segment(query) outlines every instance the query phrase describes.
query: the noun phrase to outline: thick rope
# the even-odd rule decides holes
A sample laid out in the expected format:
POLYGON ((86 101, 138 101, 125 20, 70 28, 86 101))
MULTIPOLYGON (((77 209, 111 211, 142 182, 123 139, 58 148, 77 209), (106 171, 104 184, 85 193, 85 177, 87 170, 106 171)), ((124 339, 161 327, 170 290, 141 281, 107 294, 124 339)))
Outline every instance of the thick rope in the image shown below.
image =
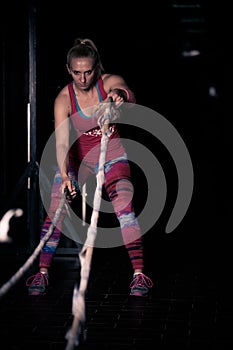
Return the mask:
POLYGON ((79 289, 75 284, 73 295, 72 305, 73 321, 71 327, 66 334, 67 343, 66 350, 72 350, 80 344, 80 338, 81 336, 85 338, 84 329, 86 318, 85 295, 88 283, 90 273, 92 256, 93 254, 93 249, 97 233, 97 226, 102 195, 102 189, 104 182, 104 167, 109 136, 109 131, 108 129, 112 98, 110 102, 106 103, 106 107, 104 115, 99 118, 99 125, 101 126, 102 134, 100 149, 99 164, 98 172, 96 176, 97 182, 93 203, 93 208, 90 225, 87 232, 87 237, 79 256, 81 267, 79 289))
MULTIPOLYGON (((94 244, 97 232, 97 226, 102 195, 102 189, 104 182, 104 167, 108 142, 110 133, 108 129, 112 98, 106 104, 106 108, 103 115, 101 114, 98 120, 101 127, 102 134, 99 161, 99 169, 97 175, 97 184, 93 202, 93 210, 91 218, 91 222, 87 232, 87 237, 79 256, 81 267, 79 290, 75 284, 73 295, 72 306, 72 312, 74 316, 72 326, 66 335, 67 343, 66 350, 73 350, 75 346, 79 345, 80 335, 83 335, 83 328, 85 324, 86 317, 85 316, 85 295, 89 278, 94 244)), ((8 290, 16 284, 18 280, 22 277, 27 270, 34 262, 55 228, 59 219, 61 212, 66 201, 66 193, 63 194, 53 220, 46 234, 35 249, 31 256, 27 260, 24 264, 0 289, 0 298, 5 295, 8 290)), ((113 120, 118 117, 118 113, 113 109, 114 113, 113 120)))
MULTIPOLYGON (((32 254, 27 260, 24 264, 9 280, 9 281, 2 285, 0 289, 0 298, 6 294, 10 288, 14 286, 27 270, 34 262, 47 241, 52 234, 54 229, 56 226, 60 216, 63 207, 66 201, 66 193, 64 193, 61 199, 58 207, 55 213, 53 221, 48 230, 46 234, 40 241, 40 242, 32 254)), ((0 222, 0 242, 10 242, 11 238, 8 235, 9 227, 9 223, 10 219, 14 216, 22 216, 22 212, 21 208, 16 210, 9 210, 4 216, 0 222)), ((107 116, 107 120, 110 115, 110 103, 107 109, 105 103, 103 104, 99 104, 95 112, 95 116, 99 117, 99 123, 104 123, 105 116, 107 116), (105 113, 108 109, 108 115, 105 113)), ((118 112, 113 110, 114 115, 112 117, 112 121, 118 117, 118 112)), ((108 137, 105 134, 107 131, 103 134, 104 137, 108 137)), ((93 236, 89 232, 88 236, 93 236)), ((84 217, 86 214, 84 211, 84 217)))
POLYGON ((21 267, 6 283, 1 286, 0 291, 0 298, 6 294, 10 288, 12 288, 24 274, 27 270, 34 262, 39 254, 41 250, 53 232, 54 229, 59 219, 61 212, 66 201, 66 194, 63 194, 58 207, 55 213, 54 219, 47 232, 45 236, 40 241, 38 245, 32 254, 21 267))
POLYGON ((82 225, 85 226, 86 224, 86 198, 87 194, 86 189, 86 182, 82 187, 82 225))

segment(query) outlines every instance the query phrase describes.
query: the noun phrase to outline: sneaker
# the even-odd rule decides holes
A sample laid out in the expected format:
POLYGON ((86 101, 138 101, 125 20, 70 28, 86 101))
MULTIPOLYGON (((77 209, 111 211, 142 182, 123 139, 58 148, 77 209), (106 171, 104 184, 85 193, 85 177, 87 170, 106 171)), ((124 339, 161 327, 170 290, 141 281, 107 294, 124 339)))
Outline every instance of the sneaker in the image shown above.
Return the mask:
POLYGON ((48 274, 47 274, 39 272, 38 273, 29 277, 26 282, 26 286, 30 287, 28 289, 29 295, 42 295, 46 294, 46 287, 48 286, 49 282, 49 278, 48 274))
POLYGON ((152 280, 148 277, 142 273, 137 273, 139 274, 134 274, 134 276, 132 281, 130 284, 131 291, 130 294, 131 296, 135 296, 146 297, 148 294, 148 289, 151 288, 152 288, 153 284, 152 280))

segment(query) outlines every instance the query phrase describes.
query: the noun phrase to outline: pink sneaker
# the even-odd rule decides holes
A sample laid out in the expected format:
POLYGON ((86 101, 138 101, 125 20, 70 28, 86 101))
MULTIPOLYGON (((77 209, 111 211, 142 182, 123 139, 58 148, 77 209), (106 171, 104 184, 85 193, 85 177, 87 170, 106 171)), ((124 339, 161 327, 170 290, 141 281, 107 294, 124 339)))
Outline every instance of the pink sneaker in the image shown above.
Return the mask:
POLYGON ((48 286, 49 282, 49 278, 48 274, 47 274, 39 272, 38 273, 29 277, 26 282, 26 286, 30 287, 28 289, 29 295, 42 295, 46 294, 46 287, 48 286))
POLYGON ((144 274, 142 273, 137 273, 139 274, 134 274, 134 276, 132 281, 130 284, 131 291, 130 294, 131 296, 135 296, 146 297, 148 294, 148 289, 151 288, 152 288, 153 284, 152 280, 144 274))

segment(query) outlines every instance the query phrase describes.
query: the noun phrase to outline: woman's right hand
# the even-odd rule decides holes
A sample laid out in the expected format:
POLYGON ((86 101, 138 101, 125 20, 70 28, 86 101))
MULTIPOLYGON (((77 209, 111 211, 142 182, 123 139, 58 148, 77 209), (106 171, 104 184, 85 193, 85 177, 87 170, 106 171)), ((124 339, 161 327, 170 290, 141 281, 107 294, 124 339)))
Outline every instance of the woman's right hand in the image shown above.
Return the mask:
POLYGON ((76 187, 75 186, 72 182, 70 178, 67 175, 66 177, 62 179, 61 192, 66 194, 67 201, 70 203, 77 195, 76 187))

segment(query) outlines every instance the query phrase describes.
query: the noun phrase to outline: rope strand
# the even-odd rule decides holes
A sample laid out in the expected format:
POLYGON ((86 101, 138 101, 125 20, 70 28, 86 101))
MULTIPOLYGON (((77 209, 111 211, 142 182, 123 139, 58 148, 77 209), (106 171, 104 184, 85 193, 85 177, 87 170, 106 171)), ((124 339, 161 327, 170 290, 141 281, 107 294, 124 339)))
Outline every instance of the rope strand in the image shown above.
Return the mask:
POLYGON ((90 225, 87 232, 87 237, 83 247, 79 255, 81 267, 81 275, 79 289, 75 284, 72 303, 73 322, 71 327, 66 334, 67 343, 66 350, 73 350, 80 342, 80 336, 83 336, 85 321, 86 321, 85 316, 85 295, 88 283, 91 267, 91 262, 93 253, 93 249, 97 233, 97 226, 102 194, 102 189, 104 182, 104 167, 108 142, 109 138, 108 133, 111 105, 112 99, 110 98, 108 103, 107 103, 104 117, 101 116, 103 124, 101 128, 102 134, 100 149, 99 164, 98 172, 96 177, 97 183, 93 203, 93 208, 90 225))

